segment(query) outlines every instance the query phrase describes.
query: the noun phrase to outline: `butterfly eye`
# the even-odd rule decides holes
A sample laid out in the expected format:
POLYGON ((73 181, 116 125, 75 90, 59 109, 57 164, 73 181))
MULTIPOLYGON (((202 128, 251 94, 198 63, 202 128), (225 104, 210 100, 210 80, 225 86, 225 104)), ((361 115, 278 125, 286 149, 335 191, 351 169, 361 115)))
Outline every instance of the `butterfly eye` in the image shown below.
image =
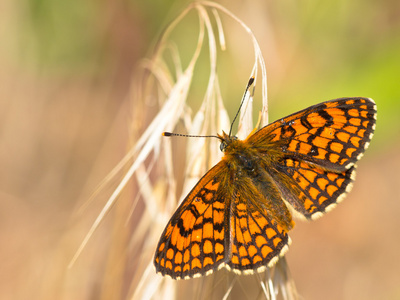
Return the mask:
POLYGON ((222 141, 220 145, 220 149, 223 153, 224 152, 227 146, 227 144, 224 140, 223 143, 222 141))

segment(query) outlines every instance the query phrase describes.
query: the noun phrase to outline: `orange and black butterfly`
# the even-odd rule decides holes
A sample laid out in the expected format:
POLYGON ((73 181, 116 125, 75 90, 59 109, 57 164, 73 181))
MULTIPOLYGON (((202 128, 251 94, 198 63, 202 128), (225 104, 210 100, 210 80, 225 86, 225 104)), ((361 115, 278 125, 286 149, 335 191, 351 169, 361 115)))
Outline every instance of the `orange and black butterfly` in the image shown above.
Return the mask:
POLYGON ((239 274, 250 274, 263 271, 267 266, 271 267, 288 249, 290 242, 288 232, 294 225, 291 214, 304 219, 316 219, 336 206, 351 189, 355 174, 356 164, 369 144, 375 128, 376 118, 376 106, 373 99, 356 97, 331 100, 310 107, 269 124, 242 140, 223 132, 218 137, 221 141, 221 149, 224 153, 223 159, 203 176, 183 201, 170 220, 162 234, 156 250, 154 261, 157 272, 175 279, 185 279, 210 274, 215 270, 225 267, 239 274))

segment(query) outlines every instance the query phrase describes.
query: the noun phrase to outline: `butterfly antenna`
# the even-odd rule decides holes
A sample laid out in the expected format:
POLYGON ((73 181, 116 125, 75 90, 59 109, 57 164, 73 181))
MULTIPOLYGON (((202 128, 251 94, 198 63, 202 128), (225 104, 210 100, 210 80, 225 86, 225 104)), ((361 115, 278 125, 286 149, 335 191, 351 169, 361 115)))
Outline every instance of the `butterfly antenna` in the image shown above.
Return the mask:
POLYGON ((231 124, 230 130, 229 132, 229 136, 231 136, 231 132, 232 132, 233 125, 238 116, 245 99, 247 93, 250 87, 253 83, 255 79, 253 75, 249 80, 244 93, 241 103, 237 112, 231 124))
POLYGON ((168 137, 174 136, 187 137, 194 137, 199 138, 197 137, 204 138, 216 138, 221 139, 220 137, 213 135, 191 135, 175 133, 167 132, 163 132, 162 135, 168 137))

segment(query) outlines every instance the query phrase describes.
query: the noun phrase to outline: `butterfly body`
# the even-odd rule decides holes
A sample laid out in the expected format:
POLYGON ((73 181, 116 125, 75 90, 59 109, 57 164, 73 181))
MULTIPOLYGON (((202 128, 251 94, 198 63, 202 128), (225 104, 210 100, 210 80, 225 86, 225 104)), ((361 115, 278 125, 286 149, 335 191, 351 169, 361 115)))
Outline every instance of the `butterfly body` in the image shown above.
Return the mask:
POLYGON ((254 205, 262 206, 264 210, 266 210, 268 215, 273 215, 278 216, 277 220, 282 227, 287 231, 291 229, 294 224, 287 208, 281 198, 280 194, 273 179, 270 174, 276 169, 273 162, 283 156, 283 152, 269 144, 268 142, 264 142, 264 145, 257 148, 246 140, 240 140, 235 137, 230 137, 223 132, 221 147, 225 155, 222 159, 222 162, 226 162, 226 166, 229 176, 229 181, 235 185, 234 191, 241 194, 244 199, 256 199, 254 205), (268 198, 272 201, 262 201, 268 198))
POLYGON ((288 232, 294 225, 292 215, 305 219, 316 219, 337 205, 351 189, 355 174, 355 163, 359 160, 369 143, 375 128, 376 106, 372 99, 365 98, 340 98, 315 105, 269 124, 242 140, 224 133, 218 135, 224 155, 220 162, 205 174, 183 201, 172 217, 160 238, 154 261, 157 272, 175 279, 183 279, 207 275, 218 269, 224 267, 240 274, 249 274, 262 271, 268 266, 272 266, 287 250, 290 243, 288 232))

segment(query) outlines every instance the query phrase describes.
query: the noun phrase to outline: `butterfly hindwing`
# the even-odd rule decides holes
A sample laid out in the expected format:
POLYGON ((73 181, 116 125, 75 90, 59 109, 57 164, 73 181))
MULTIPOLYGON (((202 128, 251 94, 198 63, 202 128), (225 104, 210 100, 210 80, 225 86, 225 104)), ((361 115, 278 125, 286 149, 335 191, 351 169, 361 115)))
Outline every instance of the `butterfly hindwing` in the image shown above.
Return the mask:
MULTIPOLYGON (((287 250, 290 243, 290 239, 287 233, 288 229, 285 223, 281 219, 276 217, 276 210, 272 211, 268 205, 269 203, 277 200, 281 202, 281 200, 272 197, 266 198, 253 182, 250 178, 244 178, 237 186, 235 198, 232 202, 232 213, 230 217, 230 228, 232 236, 231 249, 231 259, 227 262, 228 268, 237 273, 251 274, 255 271, 260 272, 268 266, 272 266, 287 250), (248 196, 249 191, 254 195, 248 196)), ((290 225, 291 218, 286 208, 280 207, 288 213, 287 217, 290 225)), ((274 190, 271 190, 271 195, 274 195, 274 190)))
POLYGON ((342 172, 332 172, 306 163, 288 158, 283 160, 281 165, 277 166, 278 173, 272 173, 273 178, 275 179, 276 185, 280 188, 283 198, 298 212, 297 216, 302 217, 315 219, 321 216, 325 212, 335 207, 337 203, 343 200, 345 195, 351 190, 355 174, 355 166, 342 172))

